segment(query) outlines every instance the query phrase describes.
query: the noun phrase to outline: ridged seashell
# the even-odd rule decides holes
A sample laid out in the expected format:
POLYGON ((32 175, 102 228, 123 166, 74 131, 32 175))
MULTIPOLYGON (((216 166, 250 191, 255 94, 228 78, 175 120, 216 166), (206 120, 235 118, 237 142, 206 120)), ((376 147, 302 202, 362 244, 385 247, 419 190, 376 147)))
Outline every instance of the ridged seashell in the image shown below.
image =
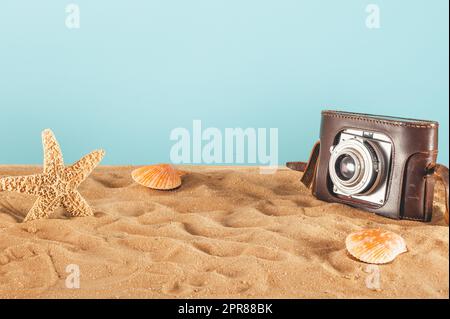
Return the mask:
POLYGON ((179 187, 182 183, 181 176, 186 174, 185 172, 179 171, 169 164, 159 164, 155 165, 146 166, 136 169, 132 173, 132 178, 138 183, 146 187, 158 190, 171 190, 179 187))
POLYGON ((366 263, 373 264, 385 264, 394 260, 400 254, 407 252, 406 243, 402 237, 392 232, 379 229, 369 229, 367 230, 363 230, 349 235, 346 239, 346 247, 349 253, 354 257, 366 263))

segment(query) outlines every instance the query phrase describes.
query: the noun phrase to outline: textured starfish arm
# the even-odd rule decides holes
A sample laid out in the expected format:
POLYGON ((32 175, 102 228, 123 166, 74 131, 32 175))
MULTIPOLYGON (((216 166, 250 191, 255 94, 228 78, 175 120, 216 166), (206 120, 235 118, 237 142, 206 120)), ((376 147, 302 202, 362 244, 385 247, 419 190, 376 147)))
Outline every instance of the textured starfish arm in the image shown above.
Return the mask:
POLYGON ((63 172, 64 166, 63 158, 61 150, 59 145, 53 133, 50 129, 47 129, 42 132, 42 140, 44 152, 44 173, 53 174, 59 174, 63 172))
POLYGON ((27 194, 34 195, 38 195, 42 185, 44 185, 45 181, 45 176, 38 174, 37 175, 21 176, 13 176, 0 178, 0 191, 9 191, 27 194))
POLYGON ((53 197, 54 198, 39 197, 30 210, 27 215, 23 222, 25 222, 38 219, 47 218, 55 209, 61 205, 61 200, 60 202, 59 198, 53 197))
POLYGON ((65 169, 65 175, 67 180, 72 180, 75 187, 77 186, 87 178, 92 171, 99 163, 103 158, 106 153, 102 150, 97 150, 92 152, 85 156, 75 163, 65 169))
POLYGON ((93 212, 91 208, 84 198, 81 195, 78 191, 72 191, 64 197, 63 201, 63 205, 67 212, 74 216, 80 217, 85 216, 92 216, 93 212))

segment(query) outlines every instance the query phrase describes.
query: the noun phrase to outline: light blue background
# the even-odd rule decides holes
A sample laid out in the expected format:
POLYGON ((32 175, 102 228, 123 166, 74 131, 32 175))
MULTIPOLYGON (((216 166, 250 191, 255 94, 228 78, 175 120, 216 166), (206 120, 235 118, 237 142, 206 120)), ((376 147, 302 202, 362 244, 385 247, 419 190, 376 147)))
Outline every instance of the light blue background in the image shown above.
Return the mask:
POLYGON ((279 127, 280 161, 306 159, 319 133, 320 110, 327 108, 437 120, 441 122, 440 161, 448 164, 449 68, 448 1, 314 0, 180 0, 136 1, 77 0, 81 10, 81 30, 70 30, 65 27, 65 6, 71 1, 1 0, 0 8, 0 164, 42 163, 40 130, 49 127, 55 130, 68 163, 94 148, 103 147, 108 152, 103 164, 138 164, 169 161, 170 131, 178 126, 191 128, 193 119, 201 119, 205 127, 279 127), (379 4, 381 11, 381 29, 371 30, 365 27, 366 7, 370 3, 379 4))

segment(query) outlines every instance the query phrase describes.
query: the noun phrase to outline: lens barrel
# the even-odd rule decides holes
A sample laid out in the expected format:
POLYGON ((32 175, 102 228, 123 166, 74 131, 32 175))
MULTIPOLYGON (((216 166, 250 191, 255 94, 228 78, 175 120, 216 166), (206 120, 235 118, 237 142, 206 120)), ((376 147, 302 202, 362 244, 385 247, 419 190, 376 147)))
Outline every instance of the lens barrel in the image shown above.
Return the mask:
POLYGON ((367 194, 377 187, 383 166, 383 157, 377 145, 368 140, 355 138, 351 138, 341 142, 332 149, 329 166, 330 177, 336 189, 346 196, 367 194))

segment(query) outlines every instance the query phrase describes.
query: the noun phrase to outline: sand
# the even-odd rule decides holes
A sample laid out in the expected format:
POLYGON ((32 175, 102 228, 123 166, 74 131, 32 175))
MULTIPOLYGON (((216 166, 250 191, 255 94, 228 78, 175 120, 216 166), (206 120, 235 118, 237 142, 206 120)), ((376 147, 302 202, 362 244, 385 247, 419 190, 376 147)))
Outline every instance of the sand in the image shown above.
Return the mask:
MULTIPOLYGON (((275 175, 260 175, 258 168, 194 167, 181 167, 188 172, 180 189, 169 192, 154 191, 135 184, 130 177, 132 167, 100 167, 78 188, 94 209, 95 217, 69 218, 59 211, 49 219, 20 223, 35 199, 31 196, 12 193, 0 193, 0 298, 449 298, 449 229, 443 222, 443 187, 438 187, 433 221, 429 223, 390 220, 339 204, 327 203, 317 200, 299 183, 300 173, 281 168, 275 175), (379 227, 393 231, 405 237, 409 250, 390 264, 373 268, 350 257, 345 249, 344 242, 347 234, 361 229, 379 227), (73 264, 80 268, 80 288, 66 288, 67 266, 73 264), (368 289, 366 282, 379 270, 379 289, 368 289)), ((38 173, 42 169, 36 166, 0 166, 0 176, 38 173)))

